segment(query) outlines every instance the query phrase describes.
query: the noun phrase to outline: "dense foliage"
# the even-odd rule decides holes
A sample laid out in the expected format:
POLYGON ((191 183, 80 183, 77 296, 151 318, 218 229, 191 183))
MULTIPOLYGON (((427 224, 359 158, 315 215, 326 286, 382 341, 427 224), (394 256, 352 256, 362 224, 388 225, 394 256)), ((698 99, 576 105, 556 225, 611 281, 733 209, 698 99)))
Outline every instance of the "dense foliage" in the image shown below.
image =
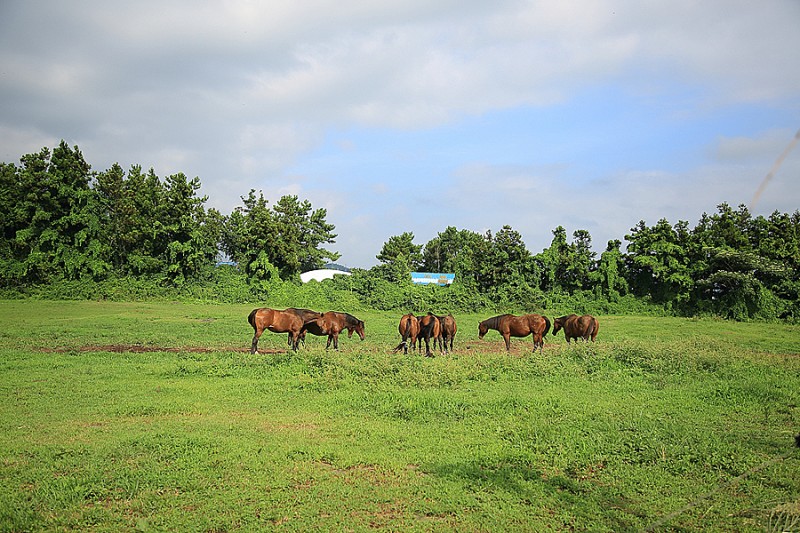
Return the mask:
POLYGON ((550 246, 535 255, 528 250, 519 233, 509 226, 482 234, 449 226, 426 244, 415 244, 413 232, 390 236, 376 256, 381 264, 313 287, 299 287, 299 274, 338 259, 339 254, 322 247, 335 242, 334 226, 326 221, 327 212, 293 196, 284 196, 271 206, 255 189, 242 197, 243 205, 227 216, 204 206, 207 198, 197 196, 201 180, 178 173, 162 179, 136 165, 126 172, 119 165, 94 173, 77 146, 71 149, 63 140, 56 148, 22 156, 19 165, 0 163, 0 209, 7 215, 0 220, 0 282, 7 295, 22 294, 77 298, 102 297, 119 299, 160 296, 184 296, 235 301, 294 299, 349 303, 378 309, 521 310, 569 308, 577 312, 662 312, 691 315, 710 314, 735 319, 800 317, 800 211, 753 217, 745 206, 735 209, 723 202, 712 215, 704 214, 693 229, 686 220, 672 224, 664 218, 652 226, 641 220, 624 238, 627 243, 614 239, 598 257, 587 230, 574 230, 571 242, 563 225, 555 228, 550 246), (410 284, 410 271, 455 272, 457 281, 450 287, 417 287, 410 284), (222 253, 234 261, 238 269, 213 268, 222 253))

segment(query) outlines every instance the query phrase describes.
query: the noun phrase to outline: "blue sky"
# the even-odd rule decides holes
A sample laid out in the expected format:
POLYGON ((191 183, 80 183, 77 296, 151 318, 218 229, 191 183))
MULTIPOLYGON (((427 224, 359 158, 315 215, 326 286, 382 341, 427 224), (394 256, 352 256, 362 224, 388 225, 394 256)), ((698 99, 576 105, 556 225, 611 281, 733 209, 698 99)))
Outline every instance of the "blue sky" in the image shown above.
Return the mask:
MULTIPOLYGON (((209 206, 229 214, 253 188, 272 201, 291 193, 325 210, 339 237, 329 248, 343 254, 340 263, 365 269, 377 263, 375 256, 390 237, 410 230, 422 245, 449 226, 481 232, 509 225, 520 233, 532 254, 548 246, 555 227, 588 230, 598 251, 611 239, 621 239, 640 220, 695 221, 721 203, 750 204, 757 187, 800 128, 800 5, 796 0, 676 2, 602 0, 520 1, 361 2, 355 0, 110 3, 88 0, 76 3, 11 1, 0 3, 0 160, 8 162, 62 140, 78 145, 95 170, 139 164, 163 177, 176 172, 200 177, 209 206)), ((792 150, 753 209, 756 215, 800 210, 800 149, 792 150)))

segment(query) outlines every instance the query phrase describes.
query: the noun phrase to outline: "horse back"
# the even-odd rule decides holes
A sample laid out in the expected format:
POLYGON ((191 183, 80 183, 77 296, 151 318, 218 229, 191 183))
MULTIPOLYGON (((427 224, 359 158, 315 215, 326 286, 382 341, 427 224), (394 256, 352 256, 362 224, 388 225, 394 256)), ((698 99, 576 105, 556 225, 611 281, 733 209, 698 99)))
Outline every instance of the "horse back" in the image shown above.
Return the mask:
POLYGON ((304 321, 302 322, 307 322, 313 319, 322 317, 323 313, 315 311, 309 309, 299 308, 287 308, 286 311, 295 313, 304 321))
POLYGON ((594 329, 594 317, 590 315, 584 315, 579 317, 574 321, 575 327, 575 332, 577 335, 582 337, 591 335, 594 329))
POLYGON ((520 337, 526 336, 533 331, 531 315, 516 316, 514 315, 504 315, 500 321, 498 331, 503 332, 508 332, 511 336, 520 337))
POLYGON ((263 328, 272 323, 273 317, 275 310, 270 308, 257 308, 252 310, 248 317, 249 324, 255 329, 263 328))
POLYGON ((438 337, 441 328, 439 319, 431 313, 427 313, 429 314, 419 318, 420 329, 420 333, 426 336, 438 337))
POLYGON ((538 314, 530 314, 523 317, 527 319, 529 329, 533 333, 545 335, 550 326, 548 319, 538 314))
POLYGON ((417 318, 412 314, 410 313, 403 316, 400 321, 399 328, 399 332, 401 336, 405 336, 416 337, 419 331, 420 326, 417 318))
POLYGON ((454 318, 451 314, 445 315, 447 316, 438 317, 439 319, 442 333, 450 337, 455 335, 457 328, 456 322, 454 318))
POLYGON ((326 326, 326 322, 323 315, 323 317, 312 319, 308 321, 303 324, 302 331, 308 331, 314 335, 321 336, 328 334, 328 329, 326 326))

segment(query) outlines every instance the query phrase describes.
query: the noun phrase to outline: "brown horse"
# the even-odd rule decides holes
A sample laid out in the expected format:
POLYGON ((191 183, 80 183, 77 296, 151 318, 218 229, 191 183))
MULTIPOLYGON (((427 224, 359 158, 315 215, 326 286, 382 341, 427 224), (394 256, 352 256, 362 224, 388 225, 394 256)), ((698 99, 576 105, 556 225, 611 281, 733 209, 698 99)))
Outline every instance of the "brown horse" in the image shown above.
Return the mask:
POLYGON ((248 321, 254 330, 254 335, 251 347, 251 354, 258 353, 258 341, 264 330, 280 333, 286 332, 290 335, 292 349, 297 352, 300 336, 300 332, 303 326, 303 321, 294 311, 278 310, 267 308, 257 308, 252 311, 248 317, 248 321))
POLYGON ((574 314, 570 314, 554 319, 553 331, 553 335, 563 328, 568 345, 573 338, 577 341, 580 337, 585 341, 591 340, 593 343, 599 330, 599 321, 591 315, 578 316, 574 314))
POLYGON ((542 353, 544 344, 543 338, 549 332, 551 324, 548 318, 544 316, 536 314, 530 314, 521 316, 517 316, 509 314, 504 314, 480 322, 479 327, 479 338, 482 339, 489 329, 497 330, 504 338, 507 350, 510 351, 510 337, 525 337, 531 334, 533 335, 534 353, 538 347, 542 353))
POLYGON ((438 318, 430 312, 426 316, 418 317, 420 328, 418 338, 422 338, 425 340, 426 348, 426 356, 433 357, 433 353, 430 349, 430 340, 433 338, 434 350, 436 346, 436 339, 439 338, 441 326, 438 318))
POLYGON ((365 337, 365 323, 352 315, 344 313, 330 311, 323 314, 322 317, 310 320, 303 325, 301 329, 301 335, 307 331, 318 336, 322 336, 327 335, 326 349, 329 349, 332 342, 335 350, 338 350, 338 340, 340 332, 348 330, 348 338, 352 337, 353 332, 357 332, 362 342, 365 337))
POLYGON ((445 353, 448 353, 448 342, 449 344, 449 351, 453 351, 453 343, 455 335, 457 331, 457 324, 451 313, 445 316, 438 316, 440 324, 440 335, 438 339, 441 347, 445 353))
POLYGON ((402 342, 396 346, 393 352, 396 353, 402 347, 404 351, 404 355, 408 353, 408 341, 410 338, 412 353, 417 349, 417 338, 419 333, 420 327, 418 319, 411 313, 401 316, 398 330, 402 338, 402 342))
MULTIPOLYGON (((299 308, 287 308, 286 311, 295 313, 302 319, 304 323, 308 321, 313 319, 322 317, 323 313, 315 311, 309 309, 299 308)), ((305 346, 305 332, 301 332, 301 335, 298 342, 302 342, 305 346)), ((291 332, 288 336, 288 345, 291 346, 292 344, 291 332)))

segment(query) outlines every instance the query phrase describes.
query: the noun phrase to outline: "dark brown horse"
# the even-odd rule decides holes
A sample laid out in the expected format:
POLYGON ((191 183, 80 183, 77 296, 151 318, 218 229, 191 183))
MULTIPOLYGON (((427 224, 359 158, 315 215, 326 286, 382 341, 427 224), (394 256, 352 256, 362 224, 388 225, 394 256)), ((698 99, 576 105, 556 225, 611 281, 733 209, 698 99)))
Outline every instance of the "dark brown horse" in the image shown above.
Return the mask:
POLYGON ((585 341, 591 340, 593 343, 599 330, 599 321, 591 315, 578 316, 574 314, 570 314, 554 319, 553 331, 553 335, 563 328, 568 345, 573 338, 577 341, 580 337, 585 341))
POLYGON ((300 336, 300 332, 303 326, 303 321, 294 311, 281 310, 277 310, 269 308, 257 308, 252 311, 248 317, 248 321, 254 330, 254 335, 251 347, 251 354, 258 353, 258 341, 265 329, 277 333, 288 333, 290 337, 292 350, 296 351, 298 347, 300 336))
POLYGON ((434 350, 436 346, 436 339, 439 338, 441 326, 438 318, 430 312, 426 315, 418 318, 420 327, 420 331, 418 337, 425 340, 426 348, 426 356, 432 357, 433 353, 430 348, 430 342, 433 338, 434 350))
POLYGON ((347 330, 348 334, 348 338, 352 337, 353 332, 357 332, 362 342, 365 337, 365 323, 352 315, 344 313, 330 311, 323 314, 322 317, 313 319, 305 323, 301 329, 301 335, 307 331, 318 336, 322 336, 327 335, 326 349, 330 348, 332 341, 335 350, 338 350, 338 340, 340 332, 347 330))
POLYGON ((392 351, 395 353, 402 347, 404 351, 404 355, 408 353, 408 340, 410 339, 412 353, 417 349, 417 338, 419 333, 420 327, 417 317, 410 313, 401 317, 398 329, 403 341, 392 351))
POLYGON ((538 347, 542 353, 544 342, 543 338, 549 332, 551 324, 548 318, 544 316, 536 314, 530 314, 521 316, 517 316, 509 314, 504 314, 480 322, 479 327, 479 338, 482 339, 489 329, 497 330, 503 337, 505 341, 507 351, 510 351, 510 337, 525 337, 531 334, 533 335, 534 353, 538 347))
POLYGON ((452 351, 454 338, 457 331, 457 324, 451 313, 445 316, 438 316, 440 324, 440 335, 438 339, 441 347, 445 353, 448 353, 448 342, 449 344, 449 351, 452 351))
MULTIPOLYGON (((323 313, 315 311, 309 309, 299 308, 287 308, 286 311, 295 313, 302 319, 304 323, 308 321, 313 319, 322 317, 323 313)), ((301 332, 301 337, 300 335, 299 342, 305 343, 305 332, 301 332)), ((292 338, 290 333, 288 336, 288 345, 292 347, 292 338)))

